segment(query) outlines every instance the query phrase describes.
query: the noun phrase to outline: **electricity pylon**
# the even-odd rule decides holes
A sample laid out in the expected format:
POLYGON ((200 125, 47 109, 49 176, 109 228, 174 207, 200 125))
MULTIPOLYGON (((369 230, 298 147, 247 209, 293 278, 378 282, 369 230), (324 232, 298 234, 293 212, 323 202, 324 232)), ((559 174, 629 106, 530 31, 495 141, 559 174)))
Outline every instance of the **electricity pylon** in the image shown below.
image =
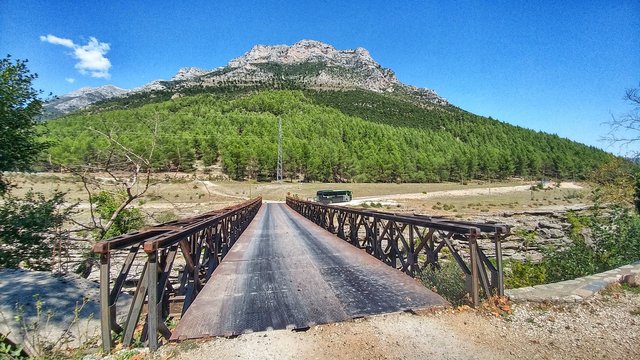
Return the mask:
POLYGON ((283 177, 283 164, 282 143, 282 122, 281 118, 279 118, 278 129, 278 154, 277 167, 276 178, 277 182, 282 183, 283 177))

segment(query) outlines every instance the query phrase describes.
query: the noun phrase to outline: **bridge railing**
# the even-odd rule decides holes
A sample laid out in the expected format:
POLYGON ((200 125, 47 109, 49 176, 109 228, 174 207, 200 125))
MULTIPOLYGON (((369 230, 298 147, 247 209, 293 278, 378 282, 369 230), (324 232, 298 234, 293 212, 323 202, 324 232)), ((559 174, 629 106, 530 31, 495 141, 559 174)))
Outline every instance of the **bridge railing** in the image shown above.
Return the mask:
POLYGON ((504 295, 503 271, 501 241, 509 235, 510 229, 507 225, 458 221, 415 214, 411 215, 362 210, 301 200, 293 197, 287 197, 286 202, 288 206, 316 224, 391 266, 413 277, 419 274, 421 270, 428 266, 439 268, 438 260, 443 249, 447 249, 466 276, 467 289, 475 307, 479 304, 481 290, 488 295, 504 295), (477 244, 480 237, 489 239, 494 243, 495 264, 477 244))
POLYGON ((136 329, 142 320, 143 326, 141 341, 148 341, 150 349, 155 350, 158 346, 158 333, 167 338, 172 334, 164 322, 169 316, 170 299, 178 299, 183 301, 181 312, 184 314, 215 269, 257 213, 262 203, 263 198, 259 197, 235 206, 225 208, 184 220, 170 222, 99 242, 93 246, 93 252, 100 255, 100 297, 102 344, 105 353, 110 352, 114 341, 114 333, 121 335, 124 346, 131 346, 136 329), (137 281, 137 286, 127 311, 127 315, 123 323, 118 323, 116 315, 119 297, 126 281, 137 281), (111 282, 111 261, 115 254, 125 252, 126 256, 117 277, 111 282), (139 278, 131 279, 130 271, 134 262, 145 263, 139 278), (182 258, 184 263, 184 270, 179 272, 173 267, 177 257, 182 258), (141 319, 143 308, 147 304, 147 317, 141 319), (173 282, 168 280, 177 273, 177 281, 173 282), (139 255, 141 248, 147 256, 139 255))

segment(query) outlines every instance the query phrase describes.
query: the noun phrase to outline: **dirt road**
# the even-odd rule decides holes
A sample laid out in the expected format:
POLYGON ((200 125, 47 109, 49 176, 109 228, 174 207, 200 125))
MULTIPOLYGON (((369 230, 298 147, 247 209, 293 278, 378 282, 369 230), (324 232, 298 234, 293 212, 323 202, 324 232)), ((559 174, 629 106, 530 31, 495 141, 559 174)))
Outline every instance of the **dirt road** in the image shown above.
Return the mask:
POLYGON ((247 334, 234 338, 219 338, 203 341, 191 341, 163 346, 157 359, 210 359, 213 353, 218 358, 241 359, 460 359, 635 359, 640 356, 640 294, 620 292, 595 298, 580 304, 553 305, 534 303, 513 305, 513 315, 496 316, 486 311, 460 310, 448 310, 426 315, 416 315, 405 313, 383 315, 334 324, 315 326, 304 332, 282 330, 247 334))

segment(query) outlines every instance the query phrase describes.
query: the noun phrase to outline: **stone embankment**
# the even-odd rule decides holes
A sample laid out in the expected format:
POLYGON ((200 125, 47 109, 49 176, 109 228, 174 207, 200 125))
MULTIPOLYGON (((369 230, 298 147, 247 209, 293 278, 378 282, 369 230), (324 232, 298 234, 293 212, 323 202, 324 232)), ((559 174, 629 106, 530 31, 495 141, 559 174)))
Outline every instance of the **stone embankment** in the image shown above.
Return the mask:
POLYGON ((506 295, 513 301, 519 302, 523 301, 542 302, 581 302, 586 299, 591 297, 608 286, 615 283, 626 283, 633 287, 640 287, 640 261, 627 265, 601 273, 570 280, 560 282, 506 290, 506 295))
MULTIPOLYGON (((544 248, 560 248, 572 242, 571 233, 575 230, 567 218, 569 212, 573 212, 576 216, 586 215, 587 206, 578 206, 529 211, 507 213, 479 218, 471 218, 470 221, 479 222, 489 222, 505 224, 511 226, 511 234, 502 242, 503 256, 506 259, 520 260, 529 259, 533 261, 541 261, 544 248)), ((479 242, 481 247, 487 255, 494 256, 494 247, 491 239, 481 238, 479 242)), ((591 241, 590 234, 586 228, 579 232, 587 242, 591 241)))

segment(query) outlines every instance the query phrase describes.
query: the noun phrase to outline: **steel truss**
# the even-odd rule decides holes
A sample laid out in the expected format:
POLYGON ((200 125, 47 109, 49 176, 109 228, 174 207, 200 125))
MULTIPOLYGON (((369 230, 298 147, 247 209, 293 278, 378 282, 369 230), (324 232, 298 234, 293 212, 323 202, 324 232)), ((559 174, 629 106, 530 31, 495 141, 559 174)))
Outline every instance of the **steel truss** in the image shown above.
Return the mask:
POLYGON ((260 197, 235 206, 215 211, 189 219, 167 223, 99 242, 93 248, 93 252, 100 255, 100 296, 101 324, 103 351, 108 354, 113 346, 114 334, 122 335, 123 346, 130 346, 134 338, 134 333, 141 320, 143 321, 141 341, 147 341, 151 350, 156 350, 159 344, 158 333, 168 340, 171 333, 165 322, 169 315, 170 299, 182 299, 182 315, 186 311, 218 265, 257 213, 262 203, 260 197), (124 323, 119 324, 116 318, 118 298, 127 279, 138 282, 124 323), (110 273, 111 259, 116 252, 127 252, 126 258, 118 275, 111 285, 110 273), (144 266, 139 279, 128 279, 134 261, 144 261, 144 266), (177 273, 173 267, 176 257, 184 258, 184 270, 178 273, 176 282, 169 281, 171 273, 177 273), (147 305, 147 316, 142 320, 143 305, 147 305), (141 248, 146 255, 146 260, 141 253, 141 248))
POLYGON ((479 304, 481 290, 487 295, 504 295, 501 242, 510 232, 509 226, 500 224, 475 223, 451 220, 443 218, 420 215, 395 214, 383 212, 362 210, 333 205, 328 205, 287 197, 286 202, 288 206, 316 224, 389 265, 413 277, 419 274, 421 270, 428 266, 439 268, 439 256, 446 248, 466 276, 467 289, 475 307, 479 304), (489 259, 478 245, 479 237, 488 237, 495 245, 495 263, 489 259))

